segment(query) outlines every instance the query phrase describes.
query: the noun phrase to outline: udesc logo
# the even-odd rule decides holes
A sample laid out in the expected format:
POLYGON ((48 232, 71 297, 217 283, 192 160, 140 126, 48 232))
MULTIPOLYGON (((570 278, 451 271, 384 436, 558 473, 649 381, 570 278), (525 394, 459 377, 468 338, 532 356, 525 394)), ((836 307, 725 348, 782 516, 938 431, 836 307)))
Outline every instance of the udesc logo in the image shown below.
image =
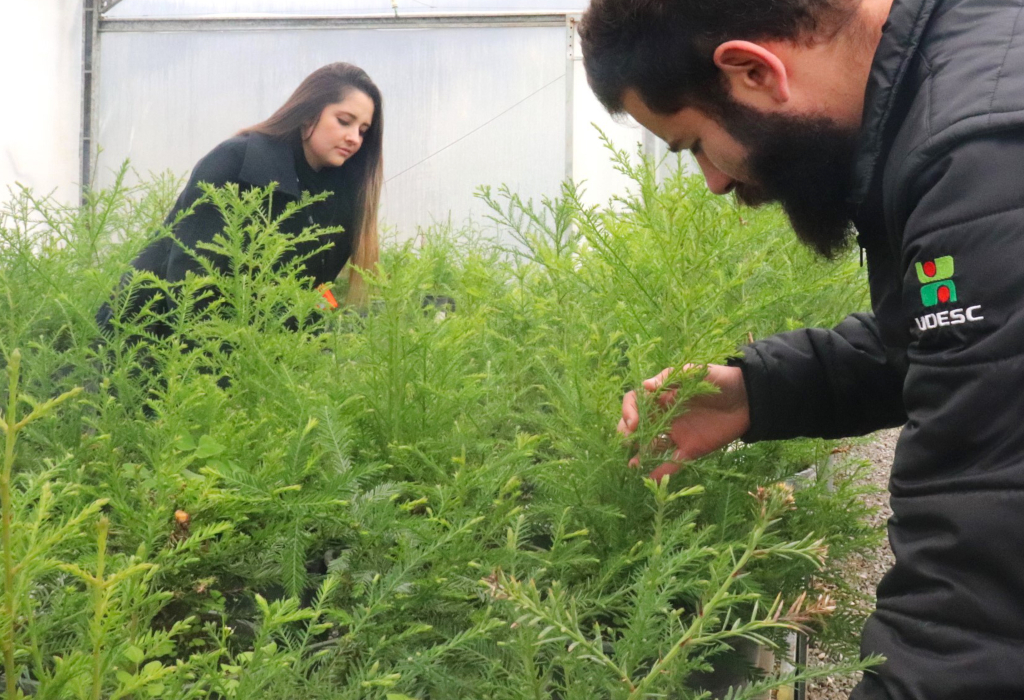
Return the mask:
MULTIPOLYGON (((958 302, 957 288, 953 279, 955 268, 954 257, 945 256, 922 263, 916 263, 916 271, 919 282, 923 285, 920 290, 922 303, 926 308, 941 307, 958 302)), ((980 305, 965 307, 941 308, 916 318, 915 323, 921 332, 936 328, 978 322, 984 320, 980 305)))

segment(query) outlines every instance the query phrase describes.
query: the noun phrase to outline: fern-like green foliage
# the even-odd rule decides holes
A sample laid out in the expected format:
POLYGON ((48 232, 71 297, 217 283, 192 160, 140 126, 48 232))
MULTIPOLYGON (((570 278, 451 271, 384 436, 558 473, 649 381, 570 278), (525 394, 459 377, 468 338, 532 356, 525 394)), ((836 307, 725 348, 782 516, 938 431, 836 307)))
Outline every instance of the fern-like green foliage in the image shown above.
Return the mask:
MULTIPOLYGON (((312 228, 290 239, 266 213, 273 190, 209 189, 204 196, 224 213, 225 230, 196 254, 199 272, 174 285, 129 268, 129 261, 154 236, 173 235, 160 221, 175 191, 169 179, 130 189, 123 178, 74 209, 23 191, 0 214, 0 340, 5 439, 2 639, 7 697, 48 698, 580 698, 703 697, 708 671, 734 663, 743 643, 775 644, 797 627, 848 638, 864 614, 840 575, 843 557, 870 550, 879 535, 863 523, 862 491, 848 471, 828 466, 830 446, 813 441, 742 446, 700 460, 658 485, 625 465, 632 451, 614 431, 622 393, 665 367, 721 361, 748 339, 805 324, 830 324, 867 303, 859 269, 851 260, 825 265, 796 244, 779 211, 746 211, 705 194, 702 183, 679 172, 658 183, 653 165, 617 152, 616 164, 634 183, 629 194, 603 208, 586 207, 579 184, 567 184, 558 200, 527 203, 508 190, 480 190, 493 216, 464 230, 433 228, 422 246, 390 244, 378 269, 366 271, 374 294, 366 308, 323 313, 293 251, 329 243, 332 232, 312 228), (813 464, 823 478, 796 492, 776 485, 813 464), (92 314, 109 300, 116 333, 101 338, 92 314)), ((768 677, 730 692, 738 700, 793 679, 768 677)), ((683 397, 704 390, 698 369, 676 376, 683 397)), ((642 444, 665 426, 652 418, 641 427, 642 444)), ((662 456, 644 448, 642 465, 656 465, 662 456)), ((282 216, 299 216, 308 199, 289 207, 282 216)))

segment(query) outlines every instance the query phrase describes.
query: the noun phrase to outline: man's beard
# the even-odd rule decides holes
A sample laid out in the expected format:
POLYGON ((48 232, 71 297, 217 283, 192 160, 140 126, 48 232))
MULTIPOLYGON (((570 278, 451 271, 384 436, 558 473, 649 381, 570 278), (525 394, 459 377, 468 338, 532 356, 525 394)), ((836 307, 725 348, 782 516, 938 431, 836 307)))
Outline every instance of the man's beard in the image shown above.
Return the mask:
POLYGON ((731 101, 718 112, 726 130, 748 149, 747 169, 754 184, 739 184, 734 192, 740 203, 754 207, 770 202, 780 203, 800 240, 826 258, 833 258, 847 246, 852 233, 849 205, 847 201, 858 131, 841 127, 827 118, 793 117, 763 113, 731 101))

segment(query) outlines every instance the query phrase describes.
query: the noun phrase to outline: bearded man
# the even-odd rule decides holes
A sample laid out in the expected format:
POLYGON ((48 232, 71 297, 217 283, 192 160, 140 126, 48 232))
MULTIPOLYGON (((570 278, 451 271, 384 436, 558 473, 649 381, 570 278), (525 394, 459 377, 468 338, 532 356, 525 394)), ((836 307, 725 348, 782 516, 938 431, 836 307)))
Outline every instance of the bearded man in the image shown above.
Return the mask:
MULTIPOLYGON (((854 313, 833 329, 804 329, 754 342, 726 366, 709 365, 707 379, 721 391, 694 399, 672 424, 673 460, 655 469, 656 478, 741 437, 746 442, 802 436, 838 438, 904 424, 892 468, 889 536, 897 562, 878 586, 877 607, 863 630, 861 651, 888 659, 862 680, 850 700, 1021 700, 1024 696, 1024 0, 594 0, 580 27, 589 84, 610 112, 629 114, 676 150, 691 150, 711 190, 753 205, 779 201, 800 239, 825 256, 835 256, 855 239, 867 259, 873 314, 854 313)), ((620 431, 630 435, 639 424, 635 392, 624 398, 620 431)), ((668 369, 644 384, 645 391, 659 390, 669 373, 668 369)))

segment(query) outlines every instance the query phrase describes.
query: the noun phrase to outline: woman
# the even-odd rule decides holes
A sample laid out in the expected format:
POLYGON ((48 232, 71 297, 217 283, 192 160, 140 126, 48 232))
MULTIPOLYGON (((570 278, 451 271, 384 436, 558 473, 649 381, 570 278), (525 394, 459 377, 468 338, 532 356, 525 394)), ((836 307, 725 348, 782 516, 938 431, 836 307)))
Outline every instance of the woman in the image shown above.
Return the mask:
MULTIPOLYGON (((281 108, 265 121, 245 129, 216 147, 199 162, 165 222, 169 225, 202 197, 201 182, 220 187, 233 182, 242 190, 276 184, 270 214, 275 218, 304 191, 314 194, 331 191, 334 195, 311 205, 282 222, 281 231, 296 234, 313 224, 323 227, 343 226, 343 231, 326 239, 297 246, 292 255, 306 254, 329 243, 327 248, 304 261, 305 271, 317 286, 334 280, 349 260, 362 269, 373 268, 379 257, 377 215, 382 179, 383 112, 380 91, 363 70, 347 63, 335 63, 320 68, 305 79, 281 108)), ((134 259, 133 266, 173 283, 182 281, 188 271, 201 272, 195 254, 205 255, 223 272, 227 272, 226 261, 197 248, 197 244, 211 241, 225 226, 220 211, 210 202, 203 202, 173 227, 173 237, 159 237, 134 259)), ((354 272, 350 274, 349 301, 359 301, 364 293, 364 281, 354 272)), ((105 304, 96 317, 103 331, 113 331, 114 312, 105 304)), ((137 293, 128 305, 129 313, 136 311, 153 298, 137 293)), ((166 327, 150 325, 151 332, 165 337, 169 332, 166 327)), ((157 313, 168 308, 163 299, 154 306, 157 313)), ((328 292, 327 300, 333 307, 337 304, 328 292)))

